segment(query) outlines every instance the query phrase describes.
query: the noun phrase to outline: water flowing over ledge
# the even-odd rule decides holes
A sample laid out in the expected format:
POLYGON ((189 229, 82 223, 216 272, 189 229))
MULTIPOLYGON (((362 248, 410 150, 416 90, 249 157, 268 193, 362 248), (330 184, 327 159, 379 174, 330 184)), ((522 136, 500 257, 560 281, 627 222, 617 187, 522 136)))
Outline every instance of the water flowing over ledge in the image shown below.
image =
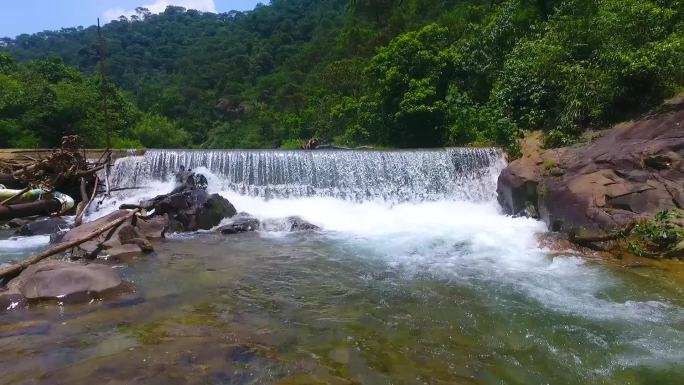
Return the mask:
POLYGON ((112 171, 112 180, 114 187, 144 186, 151 181, 170 180, 182 164, 187 168, 206 168, 217 177, 221 189, 231 190, 241 194, 266 198, 331 197, 354 201, 381 200, 393 202, 418 201, 432 201, 444 199, 480 202, 493 200, 496 196, 496 179, 506 164, 501 150, 493 148, 445 148, 447 149, 392 151, 319 151, 245 150, 149 150, 142 156, 133 156, 119 159, 112 171))

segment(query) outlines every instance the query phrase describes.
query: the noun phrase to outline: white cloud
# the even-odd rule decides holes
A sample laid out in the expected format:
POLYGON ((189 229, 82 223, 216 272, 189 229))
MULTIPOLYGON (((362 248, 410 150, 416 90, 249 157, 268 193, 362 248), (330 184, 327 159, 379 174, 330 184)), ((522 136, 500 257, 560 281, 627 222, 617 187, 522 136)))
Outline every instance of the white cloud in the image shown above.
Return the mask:
MULTIPOLYGON (((180 6, 189 9, 194 9, 200 11, 217 13, 214 0, 157 0, 152 3, 141 5, 141 7, 149 9, 150 12, 155 13, 162 13, 168 5, 180 6)), ((119 16, 123 15, 128 17, 135 14, 135 11, 131 9, 117 8, 112 8, 104 11, 103 18, 105 23, 118 18, 119 16)))

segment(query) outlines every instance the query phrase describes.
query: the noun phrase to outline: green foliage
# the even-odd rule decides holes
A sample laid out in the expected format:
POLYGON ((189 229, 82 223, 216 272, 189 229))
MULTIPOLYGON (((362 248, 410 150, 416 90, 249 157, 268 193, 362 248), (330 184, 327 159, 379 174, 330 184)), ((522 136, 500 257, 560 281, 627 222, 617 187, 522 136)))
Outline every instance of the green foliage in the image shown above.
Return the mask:
POLYGON ((203 13, 172 6, 157 16, 142 9, 134 16, 104 25, 109 55, 105 71, 113 84, 99 84, 97 73, 97 32, 95 28, 69 28, 2 40, 0 51, 0 146, 53 146, 62 134, 80 133, 89 145, 102 146, 108 128, 117 146, 177 147, 182 146, 272 148, 291 146, 297 139, 315 137, 349 146, 368 144, 396 147, 429 147, 447 145, 500 145, 515 156, 522 131, 543 129, 547 148, 574 143, 586 128, 606 125, 641 114, 684 86, 684 2, 680 0, 462 0, 275 0, 250 12, 203 13), (102 113, 103 104, 108 106, 109 116, 102 113))
POLYGON ((380 110, 376 112, 385 118, 382 123, 387 133, 381 137, 387 140, 387 144, 402 147, 425 147, 437 146, 443 143, 447 111, 446 94, 458 55, 450 45, 448 37, 448 29, 434 24, 430 24, 417 31, 404 34, 391 41, 388 46, 380 48, 367 69, 368 74, 373 83, 374 97, 379 101, 380 110))
POLYGON ((32 61, 25 64, 4 66, 4 73, 0 73, 0 147, 53 147, 59 145, 63 135, 79 134, 87 147, 105 147, 108 131, 112 137, 112 145, 116 147, 163 147, 184 146, 189 143, 189 135, 178 128, 167 118, 156 115, 142 114, 126 95, 110 83, 103 84, 98 77, 85 77, 56 59, 41 61, 32 61))
POLYGON ((684 229, 675 220, 683 217, 682 212, 678 210, 665 210, 656 214, 652 220, 644 220, 640 222, 634 227, 628 247, 629 251, 639 256, 658 255, 665 252, 684 240, 684 229))
POLYGON ((146 147, 137 139, 114 137, 112 140, 112 148, 121 149, 138 149, 146 147))
POLYGON ((168 118, 157 115, 145 115, 131 130, 131 136, 148 148, 182 148, 188 145, 189 141, 189 135, 184 131, 175 126, 168 118))
POLYGON ((283 142, 280 146, 281 149, 300 149, 302 145, 305 141, 304 139, 290 139, 283 141, 283 142))

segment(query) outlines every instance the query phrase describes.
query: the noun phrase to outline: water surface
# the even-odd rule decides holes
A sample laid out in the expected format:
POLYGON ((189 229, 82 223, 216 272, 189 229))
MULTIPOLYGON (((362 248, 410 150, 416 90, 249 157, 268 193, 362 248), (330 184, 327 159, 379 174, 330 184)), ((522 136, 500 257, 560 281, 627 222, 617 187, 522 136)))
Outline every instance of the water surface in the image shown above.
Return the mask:
MULTIPOLYGON (((322 231, 299 233, 261 232, 229 236, 212 233, 180 234, 155 245, 157 252, 116 266, 129 284, 124 291, 87 304, 40 303, 0 313, 0 384, 105 383, 206 384, 684 384, 684 280, 681 263, 644 262, 648 267, 630 268, 588 256, 542 249, 537 241, 546 231, 539 221, 503 216, 493 198, 495 175, 501 167, 499 155, 490 151, 489 161, 473 164, 441 153, 389 154, 411 158, 402 169, 385 171, 384 183, 370 183, 352 193, 343 184, 314 186, 312 180, 285 179, 277 183, 272 181, 284 168, 272 168, 261 180, 233 178, 229 165, 209 161, 220 155, 182 151, 177 157, 196 157, 193 166, 210 172, 210 189, 226 196, 239 209, 263 219, 299 215, 321 227, 322 231), (419 158, 424 175, 442 174, 443 178, 419 178, 416 170, 405 171, 419 158), (413 188, 402 187, 401 174, 412 175, 413 188), (469 180, 475 180, 468 196, 469 180)), ((170 164, 152 161, 175 153, 158 152, 126 164, 122 169, 138 168, 134 178, 144 177, 147 190, 136 192, 140 197, 171 189, 161 173, 169 173, 170 164)), ((370 166, 380 155, 338 154, 332 163, 313 157, 290 160, 286 168, 326 164, 329 168, 340 162, 351 174, 380 177, 370 166)), ((41 247, 40 239, 5 241, 14 248, 3 249, 4 259, 16 258, 19 243, 41 247)), ((102 211, 137 198, 128 194, 108 201, 102 211)), ((281 156, 269 152, 265 158, 281 156)), ((122 183, 132 182, 120 175, 122 183)))

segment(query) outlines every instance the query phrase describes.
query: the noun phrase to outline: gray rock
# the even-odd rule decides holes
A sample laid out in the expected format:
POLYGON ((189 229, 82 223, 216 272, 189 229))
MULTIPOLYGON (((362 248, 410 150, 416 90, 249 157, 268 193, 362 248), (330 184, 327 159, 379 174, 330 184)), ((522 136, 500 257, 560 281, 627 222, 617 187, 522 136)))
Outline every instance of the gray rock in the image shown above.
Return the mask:
POLYGON ((6 222, 6 225, 10 228, 20 228, 30 223, 31 223, 31 221, 26 219, 20 218, 16 218, 6 222))
POLYGON ((157 214, 167 214, 169 221, 174 220, 180 222, 184 231, 208 230, 218 225, 223 219, 233 217, 236 213, 235 207, 228 200, 217 194, 209 194, 203 190, 189 190, 164 197, 160 199, 155 198, 156 202, 154 207, 157 214))
POLYGON ((292 216, 282 219, 273 219, 265 220, 262 224, 262 228, 267 231, 286 231, 290 232, 305 231, 320 230, 320 227, 317 226, 306 221, 300 217, 296 216, 292 216))
POLYGON ((260 226, 260 221, 256 218, 246 213, 240 213, 235 216, 227 223, 218 229, 221 233, 226 234, 234 234, 252 231, 256 231, 260 226))
POLYGON ((47 261, 30 266, 17 277, 9 283, 10 291, 14 289, 27 299, 44 299, 57 298, 62 299, 73 296, 80 295, 93 296, 118 287, 123 283, 115 270, 108 266, 96 264, 87 265, 61 261, 47 261))

